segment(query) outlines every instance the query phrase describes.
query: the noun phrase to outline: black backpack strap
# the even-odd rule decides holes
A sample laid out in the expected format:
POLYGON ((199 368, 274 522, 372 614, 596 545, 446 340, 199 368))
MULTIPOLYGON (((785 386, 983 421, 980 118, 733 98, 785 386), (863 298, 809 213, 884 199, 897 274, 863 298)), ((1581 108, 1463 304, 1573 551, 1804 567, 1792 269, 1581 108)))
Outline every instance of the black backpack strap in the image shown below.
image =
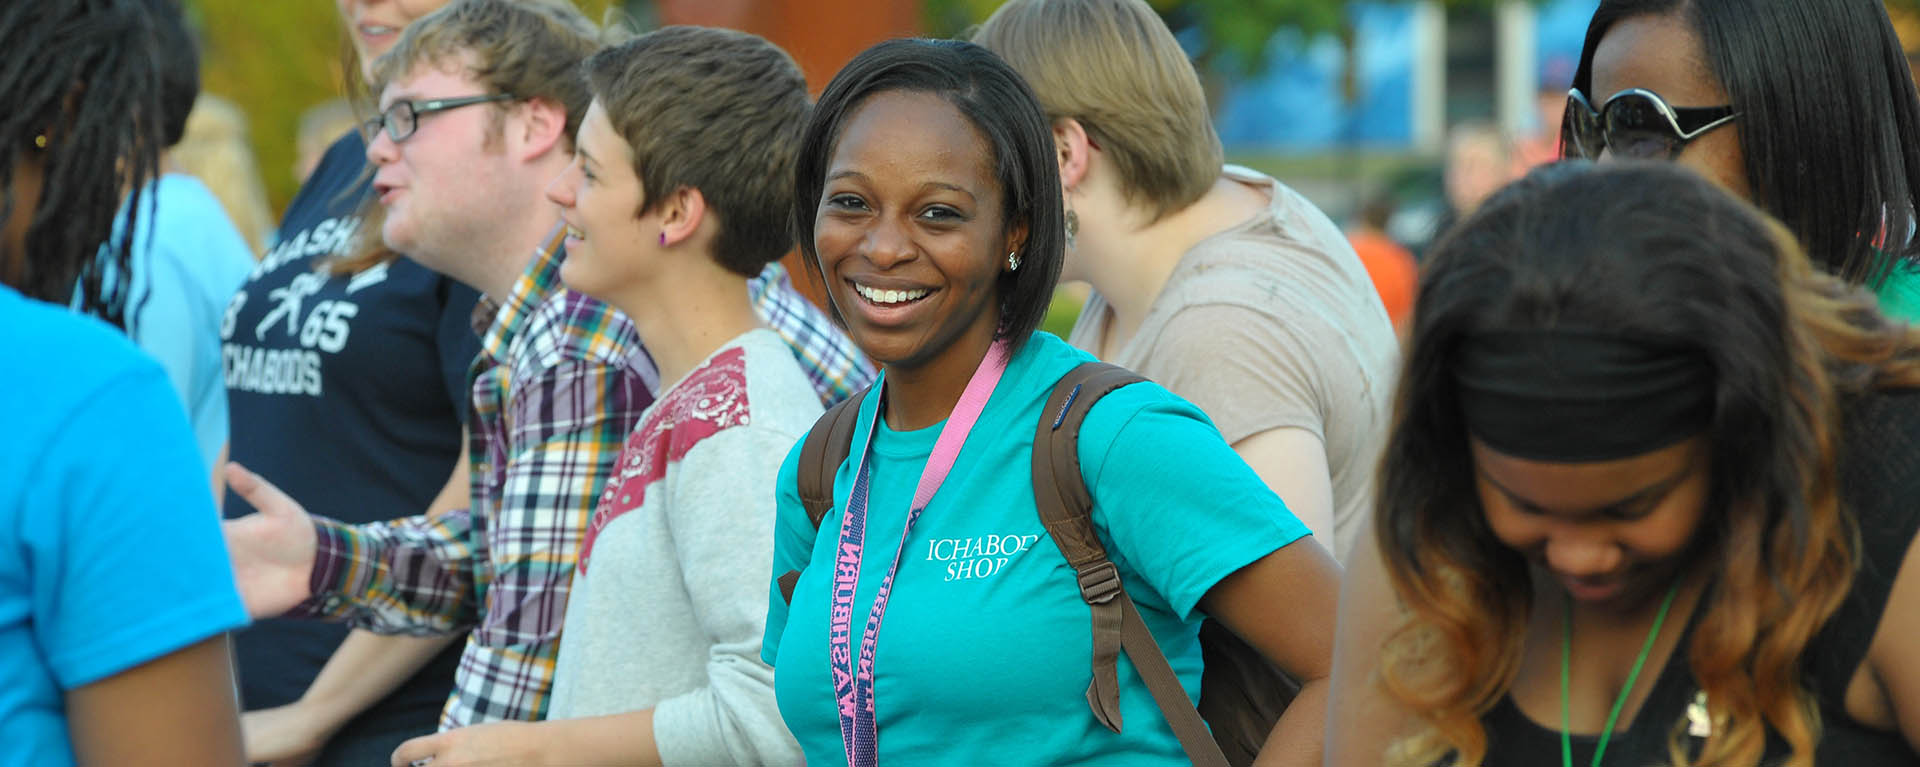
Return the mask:
MULTIPOLYGON (((797 491, 811 523, 816 530, 834 506, 834 480, 839 468, 850 454, 852 437, 861 405, 872 390, 869 388, 831 407, 816 422, 804 439, 797 469, 797 491)), ((793 590, 799 575, 798 571, 789 571, 777 579, 783 598, 790 603, 793 590)))
POLYGON ((1093 361, 1078 366, 1057 382, 1042 413, 1033 445, 1033 482, 1036 504, 1043 525, 1076 574, 1082 598, 1090 607, 1092 634, 1092 682, 1087 691, 1087 700, 1097 720, 1116 733, 1122 728, 1117 672, 1118 653, 1124 648, 1193 764, 1208 767, 1226 767, 1226 760, 1129 596, 1096 533, 1091 516, 1092 499, 1084 481, 1078 455, 1079 430, 1088 412, 1099 399, 1114 390, 1145 379, 1125 369, 1093 361))

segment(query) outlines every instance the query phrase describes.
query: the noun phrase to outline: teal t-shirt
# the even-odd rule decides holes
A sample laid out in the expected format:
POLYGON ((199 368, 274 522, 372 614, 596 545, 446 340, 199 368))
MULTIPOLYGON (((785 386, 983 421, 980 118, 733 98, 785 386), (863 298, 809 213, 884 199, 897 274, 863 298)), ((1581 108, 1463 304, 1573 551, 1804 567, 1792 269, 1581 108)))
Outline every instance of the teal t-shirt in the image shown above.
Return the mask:
MULTIPOLYGON (((875 649, 875 703, 881 764, 1183 764, 1186 760, 1174 735, 1124 653, 1118 665, 1124 732, 1115 734, 1096 721, 1084 696, 1091 677, 1089 608, 1081 601, 1073 572, 1038 520, 1030 477, 1032 441, 1039 414, 1054 382, 1089 356, 1047 333, 1036 333, 1011 361, 943 486, 911 531, 875 649)), ((1093 522, 1151 631, 1191 695, 1197 697, 1202 666, 1197 605, 1215 582, 1309 533, 1226 443, 1200 410, 1153 383, 1117 389, 1092 408, 1081 431, 1081 468, 1094 497, 1093 522)), ((773 587, 762 657, 774 666, 779 711, 813 766, 846 761, 827 656, 833 551, 859 456, 842 464, 835 482, 836 507, 815 531, 796 495, 797 445, 780 470, 773 575, 800 570, 790 607, 773 587)), ((909 432, 893 432, 882 421, 873 436, 867 537, 855 600, 855 651, 872 599, 901 538, 906 512, 941 425, 909 432)), ((876 416, 878 397, 870 397, 861 408, 853 449, 876 416)))
POLYGON ((1882 312, 1888 317, 1914 323, 1920 323, 1920 267, 1907 263, 1895 267, 1877 292, 1882 312))

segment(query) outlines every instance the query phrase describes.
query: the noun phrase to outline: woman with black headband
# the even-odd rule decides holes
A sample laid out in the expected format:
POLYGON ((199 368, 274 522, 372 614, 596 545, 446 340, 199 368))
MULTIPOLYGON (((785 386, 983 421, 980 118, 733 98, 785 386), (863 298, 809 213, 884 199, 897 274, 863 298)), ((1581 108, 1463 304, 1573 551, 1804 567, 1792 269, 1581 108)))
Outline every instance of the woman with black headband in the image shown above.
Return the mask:
POLYGON ((1787 224, 1816 265, 1850 283, 1874 289, 1886 314, 1920 322, 1920 211, 1916 211, 1915 185, 1920 183, 1920 105, 1905 54, 1881 0, 1602 0, 1590 23, 1563 120, 1562 152, 1568 157, 1658 159, 1692 167, 1787 224))
POLYGON ((1550 166, 1503 192, 1439 244, 1427 270, 1383 469, 1372 543, 1356 550, 1340 608, 1329 765, 1916 764, 1920 729, 1920 563, 1906 562, 1920 515, 1920 336, 1881 317, 1873 296, 1813 270, 1786 229, 1696 176, 1653 164, 1613 168, 1550 166))

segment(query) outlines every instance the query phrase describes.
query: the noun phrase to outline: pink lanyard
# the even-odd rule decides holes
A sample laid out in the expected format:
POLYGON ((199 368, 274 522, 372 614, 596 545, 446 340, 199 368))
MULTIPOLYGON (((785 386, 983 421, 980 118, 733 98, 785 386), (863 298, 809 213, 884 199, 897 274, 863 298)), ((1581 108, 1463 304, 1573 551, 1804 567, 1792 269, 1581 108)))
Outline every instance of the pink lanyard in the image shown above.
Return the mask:
POLYGON ((977 368, 942 429, 921 476, 899 544, 874 599, 861 640, 857 666, 851 648, 851 619, 864 549, 868 500, 868 460, 870 443, 878 420, 884 416, 884 392, 862 444, 856 479, 840 525, 829 626, 829 656, 843 739, 849 766, 874 767, 877 762, 876 745, 877 729, 873 705, 873 667, 877 637, 897 570, 912 527, 947 477, 966 439, 1007 367, 1009 346, 1005 340, 994 343, 977 368))

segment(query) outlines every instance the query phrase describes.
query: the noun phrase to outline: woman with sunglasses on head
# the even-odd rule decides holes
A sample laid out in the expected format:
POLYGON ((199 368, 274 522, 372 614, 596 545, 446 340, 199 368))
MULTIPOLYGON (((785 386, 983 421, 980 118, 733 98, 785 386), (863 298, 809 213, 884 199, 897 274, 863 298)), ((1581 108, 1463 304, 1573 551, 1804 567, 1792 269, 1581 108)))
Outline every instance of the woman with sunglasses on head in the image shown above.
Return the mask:
POLYGON ((1920 764, 1920 560, 1920 357, 1920 333, 1882 317, 1872 295, 1813 269, 1787 229, 1696 175, 1650 163, 1625 167, 1551 166, 1506 189, 1437 245, 1424 277, 1369 544, 1358 549, 1343 593, 1332 709, 1329 765, 1903 765, 1920 764))
POLYGON ((1691 167, 1784 222, 1821 269, 1876 292, 1889 316, 1920 321, 1920 211, 1915 211, 1920 178, 1920 104, 1903 50, 1880 0, 1603 0, 1591 21, 1563 121, 1563 154, 1591 159, 1630 158, 1669 160, 1691 167))
POLYGON ((112 237, 123 192, 132 198, 124 220, 129 227, 145 221, 164 136, 154 52, 152 4, 139 0, 0 4, 0 426, 0 669, 0 761, 21 765, 233 765, 241 758, 227 633, 247 622, 216 525, 218 516, 188 418, 162 367, 123 335, 132 291, 123 279, 133 260, 131 238, 112 237), (79 313, 67 308, 80 284, 79 313))
MULTIPOLYGON (((398 511, 462 508, 470 496, 462 427, 467 411, 467 374, 480 345, 472 321, 478 293, 405 257, 357 257, 380 242, 379 224, 365 216, 371 177, 360 130, 338 137, 288 206, 273 242, 228 306, 222 329, 231 432, 230 459, 271 480, 316 514, 351 523, 378 521, 398 511)), ((261 761, 317 759, 316 765, 380 764, 403 740, 435 731, 462 651, 457 637, 380 636, 334 623, 274 618, 259 621, 235 639, 250 760, 261 761), (352 678, 405 680, 370 691, 352 678), (320 674, 341 647, 340 672, 320 674)), ((337 0, 357 77, 370 78, 372 61, 393 46, 407 25, 446 4, 446 0, 337 0)), ((245 498, 229 491, 223 509, 229 519, 253 513, 245 498)))
POLYGON ((1036 329, 1060 272, 1066 236, 1052 137, 1044 113, 1018 74, 982 47, 955 41, 896 40, 864 51, 828 84, 807 126, 797 163, 796 219, 803 248, 855 342, 883 367, 882 380, 858 402, 846 452, 826 493, 832 508, 811 520, 798 483, 807 451, 796 447, 779 473, 772 593, 763 658, 773 665, 781 715, 812 764, 1186 764, 1190 756, 1168 718, 1190 710, 1202 671, 1198 634, 1202 617, 1216 618, 1305 685, 1267 741, 1270 764, 1317 764, 1338 566, 1194 407, 1150 382, 1123 386, 1095 401, 1078 430, 1078 469, 1092 498, 1091 527, 1145 625, 1185 696, 1164 714, 1156 705, 1132 639, 1110 676, 1094 675, 1096 632, 1079 582, 1094 587, 1105 566, 1077 574, 1042 523, 1033 480, 1036 426, 1057 381, 1091 357, 1036 329))

